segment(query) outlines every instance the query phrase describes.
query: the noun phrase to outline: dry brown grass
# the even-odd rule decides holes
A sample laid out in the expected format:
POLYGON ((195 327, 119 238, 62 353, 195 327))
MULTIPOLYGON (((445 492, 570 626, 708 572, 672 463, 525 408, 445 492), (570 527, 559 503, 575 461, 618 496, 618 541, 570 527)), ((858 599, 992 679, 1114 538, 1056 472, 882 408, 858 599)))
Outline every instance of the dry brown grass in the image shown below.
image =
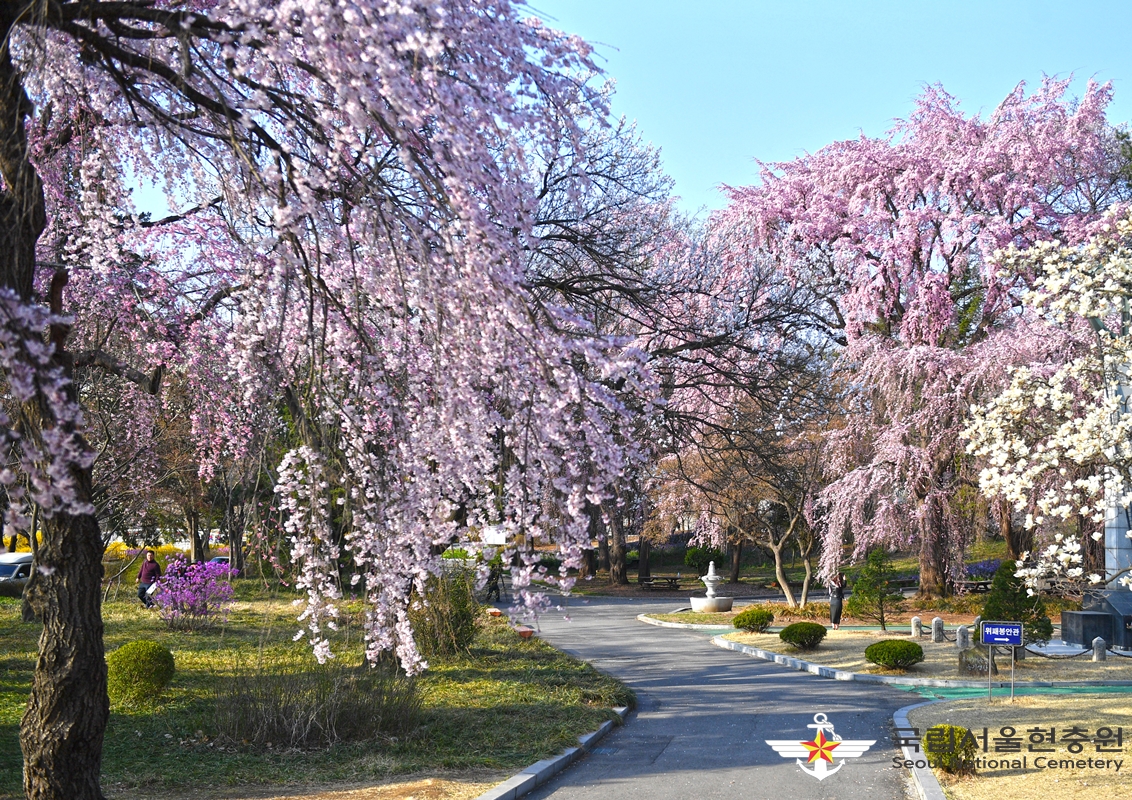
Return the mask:
POLYGON ((135 794, 130 796, 137 800, 157 799, 162 800, 204 800, 472 800, 511 775, 505 772, 476 770, 472 771, 436 773, 413 776, 402 776, 398 779, 364 786, 352 785, 296 787, 281 795, 266 789, 261 791, 233 789, 208 791, 196 791, 184 796, 164 792, 158 795, 135 794))
MULTIPOLYGON (((1058 744, 1056 753, 1025 753, 1028 742, 1024 740, 1022 756, 1027 756, 1027 769, 982 769, 974 777, 954 778, 936 772, 950 800, 1027 800, 1043 797, 1059 800, 1092 800, 1096 798, 1132 798, 1132 724, 1132 694, 1110 694, 1032 695, 1016 698, 1013 704, 1006 700, 998 700, 992 705, 984 698, 958 700, 930 705, 912 711, 909 716, 911 724, 922 732, 932 725, 944 722, 970 729, 980 734, 985 727, 992 738, 1005 726, 1012 727, 1024 737, 1029 728, 1055 728, 1059 738, 1061 729, 1076 725, 1094 732, 1099 727, 1125 727, 1124 753, 1097 753, 1094 745, 1089 742, 1081 753, 1074 755, 1058 744), (1039 756, 1060 759, 1123 759, 1121 769, 1036 769, 1033 762, 1039 756)), ((1016 758, 990 752, 979 756, 990 758, 1016 758)))
MULTIPOLYGON (((821 645, 816 650, 798 651, 785 644, 775 633, 762 634, 738 633, 726 635, 728 639, 769 651, 786 654, 825 666, 849 671, 894 674, 866 661, 864 651, 869 644, 885 638, 908 638, 905 632, 829 630, 821 645)), ((1067 660, 1052 660, 1029 654, 1016 665, 1016 681, 1132 680, 1132 658, 1111 657, 1105 662, 1093 663, 1088 656, 1067 660)), ((978 680, 977 676, 959 675, 957 663, 957 650, 954 642, 934 643, 920 638, 926 660, 902 673, 906 676, 958 680, 978 680)), ((1009 659, 996 657, 1000 670, 997 680, 1010 680, 1009 659)))

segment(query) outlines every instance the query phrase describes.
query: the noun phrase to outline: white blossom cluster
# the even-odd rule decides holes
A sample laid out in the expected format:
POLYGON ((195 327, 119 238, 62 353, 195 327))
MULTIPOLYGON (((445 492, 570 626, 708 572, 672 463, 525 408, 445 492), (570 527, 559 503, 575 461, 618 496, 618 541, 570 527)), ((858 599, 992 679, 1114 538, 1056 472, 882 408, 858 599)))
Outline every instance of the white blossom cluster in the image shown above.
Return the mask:
POLYGON ((1117 498, 1125 507, 1132 502, 1128 479, 1132 466, 1132 417, 1126 413, 1127 372, 1132 360, 1132 338, 1128 330, 1128 299, 1132 291, 1132 217, 1107 217, 1090 241, 1074 247, 1045 241, 1027 250, 1010 249, 996 253, 998 264, 1017 275, 1032 276, 1031 288, 1024 296, 1025 311, 1078 338, 1082 352, 1060 364, 1037 364, 1015 368, 1005 391, 971 408, 972 420, 964 431, 969 453, 985 460, 979 487, 989 495, 1007 498, 1019 511, 1034 503, 1026 527, 1042 524, 1048 518, 1066 519, 1079 514, 1098 523, 1104 519, 1105 498, 1117 498))
MULTIPOLYGON (((1106 577, 1094 572, 1086 575, 1082 566, 1081 544, 1077 537, 1057 534, 1050 545, 1034 554, 1022 553, 1018 562, 1020 566, 1014 576, 1022 578, 1027 588, 1027 595, 1032 596, 1052 582, 1060 583, 1062 589, 1079 594, 1091 587, 1098 587, 1105 582, 1106 577)), ((1108 578, 1127 588, 1132 588, 1132 577, 1127 570, 1108 578)), ((1093 534, 1093 539, 1099 539, 1103 534, 1093 534)))

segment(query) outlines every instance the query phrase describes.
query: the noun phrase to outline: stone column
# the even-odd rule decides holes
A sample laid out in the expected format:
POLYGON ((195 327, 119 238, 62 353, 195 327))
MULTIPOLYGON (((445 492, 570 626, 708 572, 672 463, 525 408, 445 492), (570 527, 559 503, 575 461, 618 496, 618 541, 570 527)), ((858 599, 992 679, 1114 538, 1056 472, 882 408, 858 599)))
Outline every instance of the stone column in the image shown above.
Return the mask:
POLYGON ((932 620, 931 627, 931 639, 933 643, 944 642, 944 622, 941 617, 936 617, 932 620))
MULTIPOLYGON (((1132 510, 1123 507, 1117 502, 1107 502, 1104 530, 1105 568, 1108 576, 1114 575, 1132 566, 1132 540, 1127 537, 1130 527, 1130 517, 1132 510)), ((1109 584, 1109 588, 1127 591, 1118 583, 1114 581, 1109 584)))
POLYGON ((922 637, 922 620, 918 615, 911 618, 911 636, 915 639, 922 637))
POLYGON ((956 644, 958 650, 963 651, 970 648, 970 629, 966 626, 961 626, 957 628, 956 634, 956 644))

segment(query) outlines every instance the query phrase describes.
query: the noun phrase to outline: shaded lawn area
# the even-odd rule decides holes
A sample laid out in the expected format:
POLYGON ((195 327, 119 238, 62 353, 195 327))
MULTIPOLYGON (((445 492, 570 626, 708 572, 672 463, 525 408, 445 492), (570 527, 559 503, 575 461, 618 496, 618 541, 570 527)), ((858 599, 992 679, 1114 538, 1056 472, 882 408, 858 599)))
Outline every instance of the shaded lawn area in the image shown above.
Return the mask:
MULTIPOLYGON (((358 783, 425 771, 521 768, 576 744, 576 738, 615 717, 610 708, 633 703, 632 693, 625 686, 535 638, 523 641, 501 620, 488 620, 468 655, 437 662, 416 681, 423 702, 418 727, 406 736, 379 735, 367 741, 306 750, 251 745, 217 739, 216 707, 224 702, 223 677, 257 663, 260 652, 288 659, 310 659, 306 646, 291 641, 298 628, 291 595, 258 591, 252 581, 238 581, 238 602, 226 625, 207 632, 189 633, 169 630, 155 613, 144 610, 136 601, 107 602, 103 609, 107 653, 133 639, 153 639, 172 649, 178 670, 163 695, 140 709, 112 707, 104 748, 103 786, 108 795, 129 796, 134 789, 148 794, 181 794, 198 788, 358 783)), ((40 626, 20 623, 18 600, 0 600, 0 799, 22 796, 18 726, 29 692, 40 626)), ((348 609, 335 649, 340 659, 361 663, 360 607, 348 609)))

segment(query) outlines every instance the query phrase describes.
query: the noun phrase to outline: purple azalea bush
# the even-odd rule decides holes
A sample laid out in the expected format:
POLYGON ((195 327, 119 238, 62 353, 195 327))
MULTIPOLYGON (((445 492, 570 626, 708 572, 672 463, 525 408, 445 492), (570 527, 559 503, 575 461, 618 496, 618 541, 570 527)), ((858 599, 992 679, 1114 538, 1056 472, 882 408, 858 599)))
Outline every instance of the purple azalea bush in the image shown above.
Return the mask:
POLYGON ((196 630, 210 627, 218 621, 226 621, 228 612, 233 602, 233 589, 229 581, 237 574, 236 570, 223 563, 213 562, 190 563, 183 559, 177 558, 169 560, 164 573, 158 581, 154 600, 159 609, 160 616, 170 627, 186 630, 196 630))

